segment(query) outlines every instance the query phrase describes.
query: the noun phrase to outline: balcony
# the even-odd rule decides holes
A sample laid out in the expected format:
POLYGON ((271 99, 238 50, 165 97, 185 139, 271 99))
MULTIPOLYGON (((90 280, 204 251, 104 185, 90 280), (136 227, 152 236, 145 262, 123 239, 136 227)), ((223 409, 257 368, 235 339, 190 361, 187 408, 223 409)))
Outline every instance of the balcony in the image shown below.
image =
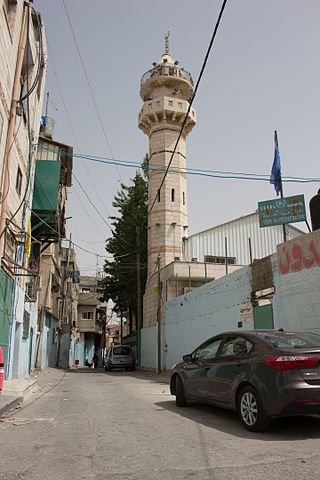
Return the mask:
POLYGON ((63 233, 63 217, 59 209, 60 167, 60 163, 55 161, 37 160, 36 165, 33 202, 32 205, 32 236, 42 241, 57 241, 63 233))

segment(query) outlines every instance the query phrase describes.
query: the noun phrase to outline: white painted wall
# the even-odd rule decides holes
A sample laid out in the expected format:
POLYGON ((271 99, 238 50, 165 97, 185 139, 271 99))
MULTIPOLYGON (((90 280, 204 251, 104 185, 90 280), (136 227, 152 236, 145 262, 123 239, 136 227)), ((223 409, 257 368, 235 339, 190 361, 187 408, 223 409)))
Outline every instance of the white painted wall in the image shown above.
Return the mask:
POLYGON ((271 257, 273 268, 273 273, 275 289, 275 294, 273 300, 273 304, 274 324, 275 328, 281 328, 295 330, 309 329, 320 330, 320 268, 316 267, 298 272, 289 273, 285 275, 279 275, 278 271, 276 254, 271 257))
MULTIPOLYGON (((164 354, 166 369, 170 369, 176 362, 181 360, 184 354, 189 353, 206 339, 222 331, 238 329, 238 323, 240 319, 240 304, 250 301, 251 291, 251 267, 245 267, 222 278, 204 285, 187 294, 167 303, 165 309, 166 323, 164 328, 167 350, 164 354)), ((244 324, 244 328, 248 329, 253 328, 253 322, 244 324)))
POLYGON ((23 289, 16 285, 15 302, 15 308, 13 316, 12 341, 11 346, 11 356, 10 369, 8 378, 11 378, 13 373, 13 362, 15 362, 14 374, 15 378, 24 378, 28 376, 29 360, 29 351, 31 339, 30 332, 33 328, 31 368, 33 370, 35 366, 36 347, 37 329, 37 304, 31 302, 25 303, 25 293, 23 289), (29 336, 27 340, 22 338, 23 326, 23 322, 18 322, 21 318, 23 321, 23 315, 24 309, 29 312, 30 316, 29 336), (16 328, 16 323, 20 323, 22 327, 18 329, 19 339, 15 338, 16 328), (18 346, 18 355, 15 355, 14 348, 18 346))
POLYGON ((156 336, 156 326, 144 328, 141 331, 141 366, 144 368, 150 368, 155 369, 156 367, 157 343, 156 336))

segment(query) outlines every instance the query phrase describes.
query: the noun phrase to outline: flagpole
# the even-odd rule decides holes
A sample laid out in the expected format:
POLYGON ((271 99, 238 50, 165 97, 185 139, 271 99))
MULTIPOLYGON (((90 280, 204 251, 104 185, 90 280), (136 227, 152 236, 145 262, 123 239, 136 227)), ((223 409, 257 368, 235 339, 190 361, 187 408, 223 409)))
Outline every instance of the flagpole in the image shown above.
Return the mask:
MULTIPOLYGON (((279 172, 280 190, 280 195, 283 200, 284 197, 283 191, 283 187, 282 180, 281 171, 279 172)), ((287 236, 285 224, 282 225, 283 229, 283 239, 285 243, 287 240, 287 236)), ((278 141, 277 131, 275 130, 274 134, 275 144, 277 147, 278 148, 279 148, 278 141)))

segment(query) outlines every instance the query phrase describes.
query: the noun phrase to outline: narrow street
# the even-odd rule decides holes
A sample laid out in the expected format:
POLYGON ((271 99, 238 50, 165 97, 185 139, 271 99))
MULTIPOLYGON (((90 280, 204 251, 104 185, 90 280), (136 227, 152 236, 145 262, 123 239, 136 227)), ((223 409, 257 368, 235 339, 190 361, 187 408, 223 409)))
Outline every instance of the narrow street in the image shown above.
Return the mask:
POLYGON ((20 410, 0 422, 0 479, 44 480, 103 479, 131 480, 186 479, 208 480, 247 479, 305 479, 314 478, 320 467, 320 418, 284 419, 277 421, 271 430, 262 434, 255 434, 244 431, 235 414, 215 408, 194 406, 184 409, 176 408, 174 398, 170 396, 168 384, 156 382, 156 377, 139 373, 79 371, 51 371, 51 378, 42 373, 48 390, 35 396, 20 410))

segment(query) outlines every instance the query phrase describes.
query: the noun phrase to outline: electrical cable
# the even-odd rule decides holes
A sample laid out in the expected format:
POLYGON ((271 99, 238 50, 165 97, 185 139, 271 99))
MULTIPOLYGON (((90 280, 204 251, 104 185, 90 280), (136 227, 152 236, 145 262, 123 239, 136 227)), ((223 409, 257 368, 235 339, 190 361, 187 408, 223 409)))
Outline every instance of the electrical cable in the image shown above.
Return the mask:
MULTIPOLYGON (((8 150, 7 156, 8 156, 15 142, 19 131, 22 123, 22 116, 20 116, 20 120, 18 126, 18 127, 15 133, 11 144, 8 150)), ((10 189, 10 175, 8 171, 8 188, 4 195, 0 200, 0 206, 7 197, 10 189)), ((4 169, 4 161, 3 163, 3 167, 4 169)), ((2 170, 2 176, 3 174, 3 169, 2 170)))
MULTIPOLYGON (((29 144, 28 159, 27 172, 26 187, 21 201, 19 205, 15 211, 7 222, 10 224, 20 210, 26 199, 30 184, 31 173, 32 151, 31 131, 30 126, 30 110, 29 99, 30 95, 26 96, 27 103, 28 121, 27 119, 28 127, 28 134, 29 144)), ((27 41, 29 40, 30 34, 30 15, 28 12, 27 31, 27 41)), ((27 92, 29 89, 29 76, 27 73, 26 83, 27 87, 27 92)), ((26 52, 27 58, 27 64, 29 64, 29 51, 28 47, 26 52)), ((42 32, 39 31, 39 42, 42 38, 42 32)), ((0 233, 0 238, 2 237, 6 229, 6 228, 0 233)), ((38 26, 40 30, 42 29, 39 21, 38 26)), ((40 56, 41 49, 39 45, 39 54, 40 56)), ((38 77, 37 82, 38 84, 39 79, 38 77)), ((41 60, 39 58, 39 63, 41 60)))
POLYGON ((39 81, 42 64, 41 59, 42 61, 42 52, 43 54, 42 45, 43 40, 42 33, 42 27, 41 22, 40 22, 38 13, 36 12, 34 8, 32 8, 32 10, 35 15, 37 19, 39 34, 39 50, 38 61, 37 72, 34 80, 32 85, 29 90, 28 88, 26 94, 20 98, 19 103, 23 104, 22 103, 23 101, 29 97, 36 87, 39 81))
MULTIPOLYGON (((52 52, 48 42, 48 49, 54 74, 62 103, 66 116, 69 126, 71 132, 76 146, 80 153, 80 149, 71 119, 65 100, 57 72, 52 52)), ((94 182, 88 169, 85 163, 84 165, 85 169, 93 187, 100 201, 108 216, 110 217, 110 214, 107 209, 94 182)))
POLYGON ((76 195, 78 197, 79 201, 80 202, 82 207, 90 220, 96 229, 104 240, 105 242, 105 234, 103 234, 99 227, 96 224, 94 220, 90 214, 89 213, 84 203, 83 203, 81 198, 76 189, 73 189, 73 191, 76 195))
MULTIPOLYGON (((95 97, 88 75, 82 56, 80 50, 76 36, 74 31, 69 13, 66 4, 65 0, 62 0, 70 28, 74 42, 81 64, 84 74, 91 96, 94 105, 103 133, 105 139, 110 152, 112 158, 114 157, 110 142, 103 123, 102 119, 95 97)), ((119 170, 116 165, 116 169, 120 180, 122 183, 122 179, 119 170)))
MULTIPOLYGON (((59 233, 61 232, 59 232, 46 222, 33 210, 28 207, 32 212, 32 214, 36 216, 39 220, 41 220, 44 225, 45 225, 52 230, 51 231, 58 235, 62 240, 68 240, 67 237, 64 236, 59 233)), ((72 241, 72 244, 76 246, 81 250, 85 252, 97 256, 95 257, 104 258, 105 260, 106 257, 89 250, 82 247, 76 243, 72 241)))
MULTIPOLYGON (((185 168, 179 167, 175 167, 174 169, 170 169, 169 173, 179 173, 217 178, 226 179, 262 181, 270 182, 270 174, 260 174, 249 172, 237 172, 217 170, 185 168)), ((109 165, 116 161, 120 166, 125 167, 143 169, 162 172, 166 170, 164 167, 159 168, 149 167, 142 167, 140 162, 120 160, 112 160, 105 157, 101 157, 87 154, 85 155, 74 153, 72 157, 109 165)), ((287 183, 320 183, 320 177, 307 177, 287 176, 283 176, 282 180, 287 183)))
POLYGON ((152 204, 148 212, 148 218, 156 202, 161 189, 163 185, 177 148, 179 142, 185 126, 195 97, 202 77, 207 63, 208 58, 214 42, 219 26, 227 1, 228 0, 223 0, 223 1, 217 21, 207 50, 200 72, 193 94, 191 99, 183 122, 178 136, 169 162, 165 173, 158 189, 157 195, 156 195, 152 204))

